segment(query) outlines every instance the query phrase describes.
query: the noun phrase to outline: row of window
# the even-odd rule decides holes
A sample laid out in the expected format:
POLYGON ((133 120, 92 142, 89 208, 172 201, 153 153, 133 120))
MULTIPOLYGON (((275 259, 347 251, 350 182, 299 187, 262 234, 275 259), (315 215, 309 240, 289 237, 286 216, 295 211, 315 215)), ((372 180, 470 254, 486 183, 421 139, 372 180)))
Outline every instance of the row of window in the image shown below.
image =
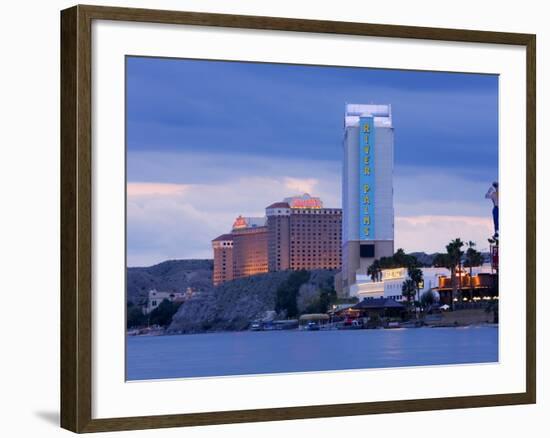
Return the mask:
POLYGON ((301 227, 305 227, 309 226, 318 228, 320 225, 325 227, 328 226, 332 226, 340 228, 341 225, 340 222, 334 221, 322 221, 318 220, 320 221, 294 221, 290 224, 290 228, 301 227))
POLYGON ((335 233, 327 233, 325 234, 320 236, 320 235, 311 234, 305 235, 295 235, 291 237, 290 242, 296 242, 307 243, 308 241, 331 240, 339 240, 340 236, 339 234, 335 233))
POLYGON ((311 240, 307 242, 295 241, 297 242, 291 242, 291 247, 296 248, 296 247, 303 248, 319 247, 322 245, 325 247, 338 247, 342 246, 338 244, 339 240, 337 239, 324 239, 326 240, 322 240, 313 242, 311 240))
POLYGON ((328 214, 341 215, 343 211, 335 209, 333 210, 328 209, 318 210, 313 209, 311 210, 306 209, 302 210, 296 209, 291 213, 296 214, 300 214, 304 215, 311 214, 328 214))
POLYGON ((402 299, 404 297, 401 295, 391 295, 393 296, 389 296, 386 298, 392 299, 397 301, 398 300, 402 299))
POLYGON ((334 255, 328 257, 316 256, 315 255, 311 256, 311 255, 307 256, 301 255, 303 256, 292 256, 291 259, 291 263, 294 262, 299 262, 300 260, 305 261, 338 261, 341 259, 340 258, 334 255))
POLYGON ((305 234, 309 235, 313 234, 313 235, 317 234, 320 235, 328 233, 335 234, 341 234, 342 232, 341 230, 337 229, 325 229, 323 230, 314 229, 310 230, 292 230, 289 237, 293 237, 297 235, 305 235, 305 234))

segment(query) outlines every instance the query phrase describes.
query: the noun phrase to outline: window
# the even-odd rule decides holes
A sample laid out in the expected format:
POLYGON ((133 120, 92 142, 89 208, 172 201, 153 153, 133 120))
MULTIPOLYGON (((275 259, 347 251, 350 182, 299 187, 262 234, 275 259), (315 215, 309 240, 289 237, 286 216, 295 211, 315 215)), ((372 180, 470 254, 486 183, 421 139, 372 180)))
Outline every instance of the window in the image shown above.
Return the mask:
POLYGON ((375 245, 373 244, 361 244, 360 247, 360 257, 363 258, 374 258, 375 256, 375 245))

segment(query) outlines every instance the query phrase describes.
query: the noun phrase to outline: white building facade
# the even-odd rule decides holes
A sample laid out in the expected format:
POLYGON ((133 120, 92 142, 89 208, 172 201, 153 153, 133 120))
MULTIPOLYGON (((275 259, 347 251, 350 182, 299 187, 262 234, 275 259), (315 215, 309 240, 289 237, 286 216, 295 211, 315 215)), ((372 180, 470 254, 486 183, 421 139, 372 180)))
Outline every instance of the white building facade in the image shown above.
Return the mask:
POLYGON ((143 313, 148 314, 158 307, 164 299, 166 299, 172 302, 177 301, 182 301, 186 299, 189 295, 189 290, 185 293, 177 292, 165 292, 154 290, 149 290, 148 297, 146 306, 143 313))
POLYGON ((345 111, 345 127, 343 145, 343 172, 342 191, 343 213, 342 258, 342 288, 345 294, 351 294, 353 285, 366 274, 369 266, 376 258, 392 256, 394 252, 393 164, 394 160, 394 135, 390 105, 347 104, 345 111))
MULTIPOLYGON (((407 299, 402 292, 402 287, 404 282, 408 277, 406 268, 382 269, 382 280, 376 282, 366 275, 358 275, 356 283, 350 286, 349 295, 356 297, 360 300, 372 298, 389 298, 398 301, 406 301, 407 299)), ((433 267, 421 268, 423 275, 423 282, 420 289, 420 297, 424 293, 438 287, 440 277, 447 277, 451 274, 447 268, 433 267)), ((482 273, 492 273, 491 266, 487 264, 479 267, 472 268, 472 273, 474 276, 482 273)), ((466 269, 464 273, 469 273, 469 269, 466 269)))

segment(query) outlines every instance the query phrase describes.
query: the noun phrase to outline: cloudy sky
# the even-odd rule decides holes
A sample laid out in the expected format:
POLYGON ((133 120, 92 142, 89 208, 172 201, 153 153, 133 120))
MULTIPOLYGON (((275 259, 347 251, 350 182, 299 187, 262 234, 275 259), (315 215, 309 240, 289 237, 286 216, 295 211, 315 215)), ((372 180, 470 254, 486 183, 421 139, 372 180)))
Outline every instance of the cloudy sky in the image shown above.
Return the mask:
POLYGON ((394 201, 396 246, 409 251, 441 252, 446 243, 455 237, 478 242, 478 249, 485 249, 492 229, 490 202, 483 197, 491 182, 498 178, 498 77, 488 75, 383 70, 375 69, 303 66, 129 57, 127 61, 127 250, 129 266, 147 266, 167 259, 212 257, 210 240, 229 230, 236 215, 263 216, 267 205, 289 196, 306 192, 323 199, 325 206, 340 207, 343 119, 345 103, 375 103, 392 105, 395 139, 394 201))

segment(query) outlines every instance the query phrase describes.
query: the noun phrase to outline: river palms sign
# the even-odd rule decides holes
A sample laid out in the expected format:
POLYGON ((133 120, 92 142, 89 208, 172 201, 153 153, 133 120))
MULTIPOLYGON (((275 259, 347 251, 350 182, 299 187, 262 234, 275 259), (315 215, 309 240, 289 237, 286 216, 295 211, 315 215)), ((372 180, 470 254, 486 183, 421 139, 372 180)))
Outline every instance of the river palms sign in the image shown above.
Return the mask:
POLYGON ((360 188, 359 192, 360 214, 359 234, 360 240, 373 240, 375 237, 375 223, 374 219, 375 203, 374 195, 375 181, 374 152, 375 136, 374 121, 374 117, 360 117, 359 134, 360 138, 359 143, 359 180, 360 188))

